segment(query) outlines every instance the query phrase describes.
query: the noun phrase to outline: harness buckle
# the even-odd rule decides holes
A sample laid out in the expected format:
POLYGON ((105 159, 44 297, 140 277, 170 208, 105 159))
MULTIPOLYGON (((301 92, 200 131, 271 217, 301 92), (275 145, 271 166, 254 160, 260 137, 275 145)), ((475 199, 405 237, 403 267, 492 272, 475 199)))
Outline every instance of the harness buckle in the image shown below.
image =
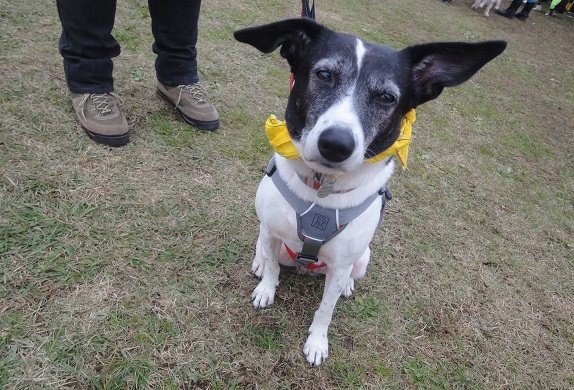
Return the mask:
POLYGON ((382 196, 384 195, 385 199, 383 199, 383 203, 386 201, 392 200, 393 197, 391 191, 386 187, 382 188, 381 188, 378 193, 381 197, 382 196))
POLYGON ((318 258, 316 257, 303 255, 299 253, 295 258, 294 261, 305 268, 308 268, 311 264, 315 264, 318 263, 318 258))

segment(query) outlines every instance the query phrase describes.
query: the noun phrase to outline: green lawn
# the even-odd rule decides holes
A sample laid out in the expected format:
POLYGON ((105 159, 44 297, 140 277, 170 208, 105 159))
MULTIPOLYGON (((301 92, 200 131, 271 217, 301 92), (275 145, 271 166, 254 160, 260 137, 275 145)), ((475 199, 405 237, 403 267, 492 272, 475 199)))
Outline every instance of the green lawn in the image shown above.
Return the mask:
POLYGON ((125 389, 258 388, 266 389, 405 388, 467 389, 574 388, 574 99, 574 19, 533 11, 526 23, 470 10, 471 0, 443 4, 440 0, 317 2, 317 19, 328 26, 400 49, 411 44, 437 40, 508 40, 508 49, 467 83, 418 108, 408 171, 392 178, 393 200, 372 245, 372 261, 353 298, 339 301, 331 327, 329 359, 320 368, 310 368, 301 352, 309 324, 322 296, 323 280, 283 272, 273 307, 254 311, 249 299, 256 282, 249 271, 259 226, 252 206, 256 189, 272 151, 265 138, 263 124, 269 114, 283 115, 288 92, 288 67, 277 53, 265 56, 232 39, 234 29, 299 15, 298 1, 204 1, 200 23, 199 64, 202 81, 221 114, 222 124, 216 133, 203 133, 186 126, 170 107, 154 96, 155 79, 149 14, 144 0, 120 1, 114 33, 124 50, 115 62, 116 92, 124 98, 133 141, 122 148, 108 148, 92 143, 77 123, 67 91, 57 44, 61 30, 54 1, 0 1, 0 389, 87 388, 125 389))

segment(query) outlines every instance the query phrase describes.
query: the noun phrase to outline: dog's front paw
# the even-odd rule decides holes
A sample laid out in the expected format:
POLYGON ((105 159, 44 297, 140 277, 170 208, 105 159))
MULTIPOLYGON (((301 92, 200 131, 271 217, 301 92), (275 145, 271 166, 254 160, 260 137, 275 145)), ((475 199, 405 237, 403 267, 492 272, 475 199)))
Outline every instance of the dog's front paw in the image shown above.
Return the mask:
POLYGON ((271 286, 261 281, 251 295, 254 307, 260 309, 267 307, 274 303, 275 286, 271 286))
POLYGON ((306 356, 307 361, 314 366, 319 366, 328 356, 328 339, 326 333, 311 333, 308 337, 304 347, 303 351, 306 356))
POLYGON ((350 278, 347 284, 344 289, 343 288, 342 295, 346 298, 350 298, 354 291, 354 279, 350 278))

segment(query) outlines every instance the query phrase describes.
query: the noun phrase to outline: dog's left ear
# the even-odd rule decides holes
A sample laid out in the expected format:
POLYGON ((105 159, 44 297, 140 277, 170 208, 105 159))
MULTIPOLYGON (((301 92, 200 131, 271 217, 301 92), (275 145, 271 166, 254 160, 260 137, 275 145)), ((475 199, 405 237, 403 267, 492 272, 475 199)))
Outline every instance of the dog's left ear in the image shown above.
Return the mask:
POLYGON ((310 43, 317 39, 324 31, 328 31, 326 28, 310 19, 302 18, 290 19, 255 27, 251 27, 239 30, 234 33, 235 39, 241 42, 249 44, 253 46, 264 53, 269 53, 281 46, 280 55, 286 59, 293 70, 299 60, 304 54, 310 43))
POLYGON ((415 98, 414 107, 438 97, 444 88, 458 85, 466 81, 487 63, 503 52, 508 44, 503 41, 486 41, 477 43, 462 43, 458 42, 448 43, 433 43, 410 46, 403 50, 411 59, 415 89, 415 98))

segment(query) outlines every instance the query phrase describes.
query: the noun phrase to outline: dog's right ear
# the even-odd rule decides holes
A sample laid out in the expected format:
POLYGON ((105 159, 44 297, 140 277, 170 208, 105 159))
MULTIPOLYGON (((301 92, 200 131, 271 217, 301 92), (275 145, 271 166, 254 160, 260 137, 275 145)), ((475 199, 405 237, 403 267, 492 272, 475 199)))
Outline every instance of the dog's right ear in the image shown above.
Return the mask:
POLYGON ((310 19, 304 18, 297 19, 290 19, 255 27, 251 27, 239 30, 234 33, 235 39, 241 42, 249 44, 253 46, 264 53, 269 53, 281 46, 280 55, 287 60, 293 71, 298 61, 304 54, 310 43, 316 40, 323 32, 328 29, 310 19))

